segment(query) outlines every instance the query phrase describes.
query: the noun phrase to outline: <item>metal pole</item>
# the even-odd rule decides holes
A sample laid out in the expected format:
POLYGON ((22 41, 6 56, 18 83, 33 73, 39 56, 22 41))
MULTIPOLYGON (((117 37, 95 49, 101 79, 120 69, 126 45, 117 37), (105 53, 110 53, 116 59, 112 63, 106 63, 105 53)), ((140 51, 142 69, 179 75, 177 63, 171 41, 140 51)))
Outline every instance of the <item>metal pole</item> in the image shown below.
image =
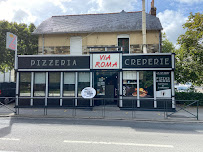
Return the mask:
POLYGON ((16 40, 16 45, 15 58, 15 64, 14 69, 17 70, 18 66, 17 65, 18 61, 17 54, 17 37, 16 40))
POLYGON ((197 100, 197 121, 199 117, 198 116, 198 112, 199 104, 199 100, 197 100))
POLYGON ((142 27, 143 41, 143 53, 146 54, 147 53, 146 42, 146 19, 145 4, 145 0, 142 0, 142 27))

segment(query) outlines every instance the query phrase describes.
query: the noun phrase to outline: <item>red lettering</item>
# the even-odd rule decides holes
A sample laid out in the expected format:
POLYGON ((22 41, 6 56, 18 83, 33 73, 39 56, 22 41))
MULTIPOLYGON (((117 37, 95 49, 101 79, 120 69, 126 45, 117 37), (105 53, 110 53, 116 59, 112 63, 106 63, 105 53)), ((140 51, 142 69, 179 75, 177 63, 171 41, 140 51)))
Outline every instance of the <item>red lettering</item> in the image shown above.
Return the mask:
POLYGON ((105 66, 105 62, 102 62, 101 65, 101 67, 104 67, 105 66))
POLYGON ((117 68, 117 62, 115 62, 112 66, 112 67, 116 66, 117 68))
POLYGON ((103 60, 105 57, 105 55, 103 55, 101 56, 100 54, 100 60, 103 60))
POLYGON ((110 60, 110 54, 108 57, 105 55, 100 55, 100 60, 110 60))
POLYGON ((100 67, 100 62, 96 62, 95 68, 96 67, 98 67, 96 66, 100 67))
POLYGON ((105 59, 108 60, 109 59, 110 61, 110 55, 105 59))
POLYGON ((105 67, 111 67, 111 62, 107 62, 105 67))

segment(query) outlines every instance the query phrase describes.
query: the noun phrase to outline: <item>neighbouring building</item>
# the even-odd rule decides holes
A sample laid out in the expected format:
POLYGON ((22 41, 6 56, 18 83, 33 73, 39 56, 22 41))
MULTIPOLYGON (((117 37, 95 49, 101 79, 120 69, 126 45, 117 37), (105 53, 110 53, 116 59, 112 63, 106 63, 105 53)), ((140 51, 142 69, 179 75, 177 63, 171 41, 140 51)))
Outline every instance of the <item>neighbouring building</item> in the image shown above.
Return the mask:
POLYGON ((97 100, 74 99, 81 96, 81 91, 86 87, 93 87, 96 91, 95 99, 104 98, 113 98, 116 100, 105 100, 106 104, 115 104, 121 108, 130 108, 134 107, 139 108, 162 109, 164 105, 162 98, 170 101, 168 106, 174 108, 174 75, 174 70, 175 66, 174 59, 174 54, 166 53, 161 53, 161 33, 162 27, 160 21, 156 16, 156 8, 152 7, 150 14, 146 14, 147 46, 147 54, 143 54, 142 29, 142 12, 128 12, 122 11, 119 13, 97 14, 66 15, 62 16, 54 16, 42 22, 32 34, 39 36, 38 47, 38 55, 18 55, 17 80, 17 100, 16 104, 19 106, 66 106, 89 107, 96 106, 102 104, 97 100))

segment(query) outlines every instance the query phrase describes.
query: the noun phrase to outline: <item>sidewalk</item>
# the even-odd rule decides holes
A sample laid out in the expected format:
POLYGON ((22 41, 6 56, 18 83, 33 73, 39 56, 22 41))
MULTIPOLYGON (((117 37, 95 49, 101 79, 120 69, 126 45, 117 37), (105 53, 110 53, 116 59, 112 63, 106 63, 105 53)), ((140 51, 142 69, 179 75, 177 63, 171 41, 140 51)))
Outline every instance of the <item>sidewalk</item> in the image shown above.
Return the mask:
MULTIPOLYGON (((183 110, 178 111, 180 108, 175 109, 179 112, 172 114, 172 112, 154 111, 140 111, 122 110, 121 109, 115 106, 109 105, 104 107, 102 106, 96 106, 92 108, 94 109, 78 109, 58 108, 53 108, 47 109, 47 115, 45 115, 45 112, 43 108, 23 108, 19 109, 19 114, 17 115, 11 111, 4 107, 0 107, 0 117, 28 117, 51 118, 70 118, 101 119, 109 119, 130 120, 149 121, 154 121, 175 122, 199 122, 203 123, 203 107, 199 107, 198 112, 199 110, 198 117, 200 119, 194 118, 197 114, 197 108, 195 107, 189 107, 185 110, 189 111, 187 112, 183 110)), ((14 104, 7 105, 9 108, 15 110, 14 108, 14 104)))

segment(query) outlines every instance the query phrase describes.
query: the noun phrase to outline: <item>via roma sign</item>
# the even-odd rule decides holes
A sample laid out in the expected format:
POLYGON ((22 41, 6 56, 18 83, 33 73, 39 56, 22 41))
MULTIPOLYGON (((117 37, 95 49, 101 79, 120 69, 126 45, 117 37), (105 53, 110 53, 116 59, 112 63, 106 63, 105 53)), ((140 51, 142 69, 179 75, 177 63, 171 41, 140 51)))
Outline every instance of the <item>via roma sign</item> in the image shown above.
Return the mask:
POLYGON ((119 57, 119 53, 105 53, 101 54, 93 54, 93 69, 119 69, 119 63, 120 65, 119 60, 120 60, 119 57))

